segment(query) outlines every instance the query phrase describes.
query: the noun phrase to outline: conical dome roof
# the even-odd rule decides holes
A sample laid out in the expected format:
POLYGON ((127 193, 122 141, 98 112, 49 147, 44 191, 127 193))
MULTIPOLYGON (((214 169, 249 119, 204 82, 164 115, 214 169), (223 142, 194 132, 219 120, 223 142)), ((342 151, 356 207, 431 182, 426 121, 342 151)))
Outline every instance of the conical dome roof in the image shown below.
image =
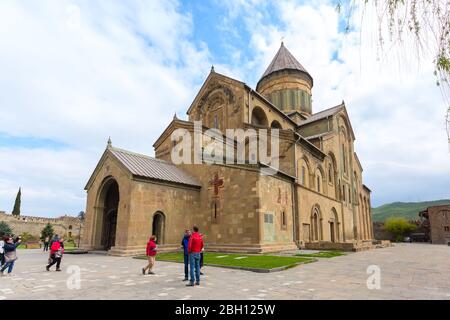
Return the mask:
POLYGON ((311 78, 311 82, 313 81, 312 77, 308 72, 297 60, 289 51, 284 45, 283 41, 280 48, 270 64, 264 73, 259 81, 260 82, 266 77, 278 71, 285 70, 295 70, 307 74, 311 78))

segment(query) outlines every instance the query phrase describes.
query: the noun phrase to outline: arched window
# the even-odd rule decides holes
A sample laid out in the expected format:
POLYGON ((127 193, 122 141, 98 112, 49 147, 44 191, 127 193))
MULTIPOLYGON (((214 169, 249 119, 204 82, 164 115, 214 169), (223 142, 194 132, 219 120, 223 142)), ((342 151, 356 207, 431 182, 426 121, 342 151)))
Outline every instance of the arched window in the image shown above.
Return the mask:
POLYGON ((317 168, 316 175, 316 191, 320 193, 322 192, 323 188, 322 184, 323 178, 321 171, 318 169, 317 168))
POLYGON ((305 158, 304 158, 299 161, 299 166, 298 171, 299 169, 298 178, 299 182, 302 186, 307 187, 309 187, 309 175, 310 177, 309 168, 307 162, 306 163, 305 158))
POLYGON ((252 124, 257 126, 268 127, 268 122, 267 117, 264 111, 259 107, 255 107, 252 112, 251 123, 252 124))
POLYGON ((282 129, 282 127, 280 123, 276 120, 274 120, 273 122, 272 120, 271 127, 271 128, 278 129, 282 129))
POLYGON ((346 149, 344 144, 342 144, 342 153, 343 165, 344 173, 347 173, 347 164, 346 149))
POLYGON ((332 164, 330 163, 328 166, 328 182, 331 184, 333 184, 333 179, 334 173, 332 164))

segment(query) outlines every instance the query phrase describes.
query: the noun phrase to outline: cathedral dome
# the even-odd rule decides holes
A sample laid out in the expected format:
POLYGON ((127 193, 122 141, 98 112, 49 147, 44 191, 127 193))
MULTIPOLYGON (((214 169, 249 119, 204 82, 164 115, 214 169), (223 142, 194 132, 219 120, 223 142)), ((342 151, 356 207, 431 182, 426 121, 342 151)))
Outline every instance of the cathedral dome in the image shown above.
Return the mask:
POLYGON ((272 61, 258 82, 256 90, 264 96, 276 106, 283 111, 287 113, 297 111, 306 115, 311 115, 312 111, 311 102, 311 92, 313 85, 313 78, 308 72, 289 51, 282 43, 280 48, 272 61))

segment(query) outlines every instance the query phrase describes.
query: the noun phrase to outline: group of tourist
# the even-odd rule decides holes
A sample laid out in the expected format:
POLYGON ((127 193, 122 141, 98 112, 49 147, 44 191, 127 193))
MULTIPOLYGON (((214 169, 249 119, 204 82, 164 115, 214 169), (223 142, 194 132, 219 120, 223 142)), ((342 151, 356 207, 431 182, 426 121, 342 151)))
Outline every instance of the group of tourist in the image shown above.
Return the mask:
POLYGON ((0 276, 3 276, 6 269, 8 269, 7 274, 9 276, 11 276, 13 270, 14 264, 17 259, 17 255, 16 250, 18 246, 19 246, 21 242, 21 238, 20 236, 14 239, 12 236, 6 236, 0 242, 0 253, 1 263, 0 272, 0 276))
MULTIPOLYGON (((200 271, 203 265, 203 260, 204 244, 203 237, 199 232, 198 227, 194 226, 192 230, 185 230, 185 233, 181 242, 181 247, 183 248, 184 260, 184 271, 185 277, 183 281, 190 281, 186 286, 200 285, 200 276, 204 274, 200 271)), ((157 252, 157 247, 156 243, 157 239, 155 235, 152 235, 147 243, 146 254, 148 259, 148 263, 146 267, 141 269, 144 276, 148 269, 148 274, 154 274, 153 269, 157 252)))
MULTIPOLYGON (((198 227, 194 226, 192 230, 186 230, 181 243, 183 249, 184 259, 184 273, 185 277, 183 281, 189 281, 188 286, 200 285, 201 268, 203 267, 203 258, 204 246, 203 235, 200 234, 198 227)), ((4 276, 4 271, 8 269, 7 275, 11 275, 17 256, 16 250, 21 242, 21 237, 14 238, 11 236, 6 236, 0 242, 0 259, 1 265, 0 272, 0 276, 4 276)), ((56 271, 61 271, 61 263, 64 252, 64 239, 56 235, 50 240, 49 236, 44 239, 44 252, 50 250, 47 267, 45 267, 48 272, 52 266, 56 264, 56 271)), ((152 235, 147 243, 146 252, 148 259, 148 263, 146 267, 141 269, 144 276, 148 269, 148 274, 154 274, 153 269, 157 253, 156 236, 152 235)))

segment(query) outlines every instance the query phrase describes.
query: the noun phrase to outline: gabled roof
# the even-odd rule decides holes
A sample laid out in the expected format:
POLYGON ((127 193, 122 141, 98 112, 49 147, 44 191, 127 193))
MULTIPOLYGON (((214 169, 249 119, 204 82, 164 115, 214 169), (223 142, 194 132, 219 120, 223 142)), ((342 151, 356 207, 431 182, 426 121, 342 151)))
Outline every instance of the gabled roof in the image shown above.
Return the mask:
POLYGON ((301 122, 299 126, 302 126, 331 116, 339 112, 343 107, 344 109, 344 104, 340 104, 340 105, 330 108, 314 114, 309 117, 305 120, 301 122))
POLYGON ((183 184, 201 187, 201 184, 195 179, 187 174, 182 170, 169 162, 144 155, 116 148, 110 148, 110 152, 135 176, 183 184))
POLYGON ((355 140, 355 136, 346 108, 345 103, 343 100, 341 104, 314 114, 309 117, 305 120, 300 122, 298 126, 298 128, 311 123, 331 117, 338 113, 338 112, 343 111, 345 115, 345 117, 344 118, 350 132, 352 138, 355 140))
POLYGON ((182 170, 169 162, 129 151, 109 146, 105 151, 101 159, 89 181, 85 189, 87 189, 95 176, 101 163, 103 162, 107 155, 113 156, 125 169, 131 173, 134 177, 168 182, 201 188, 201 184, 195 179, 187 174, 182 170))
POLYGON ((270 64, 262 76, 260 81, 267 76, 278 71, 285 70, 294 70, 302 72, 308 75, 312 79, 311 75, 309 73, 298 61, 289 51, 284 45, 283 41, 280 48, 270 64))
POLYGON ((203 88, 205 88, 212 77, 219 77, 227 80, 232 81, 239 85, 242 85, 248 90, 264 101, 267 105, 282 116, 286 120, 290 122, 295 126, 297 125, 289 116, 265 98, 265 97, 245 83, 241 81, 227 76, 217 72, 212 69, 212 70, 206 79, 201 88, 198 92, 187 112, 188 116, 192 110, 201 95, 203 88))
POLYGON ((201 87, 199 91, 197 93, 195 97, 187 111, 186 114, 189 115, 198 100, 203 92, 203 90, 206 86, 210 79, 216 76, 223 78, 230 81, 234 82, 239 85, 246 85, 245 83, 236 79, 226 76, 215 71, 212 67, 211 70, 201 87))

